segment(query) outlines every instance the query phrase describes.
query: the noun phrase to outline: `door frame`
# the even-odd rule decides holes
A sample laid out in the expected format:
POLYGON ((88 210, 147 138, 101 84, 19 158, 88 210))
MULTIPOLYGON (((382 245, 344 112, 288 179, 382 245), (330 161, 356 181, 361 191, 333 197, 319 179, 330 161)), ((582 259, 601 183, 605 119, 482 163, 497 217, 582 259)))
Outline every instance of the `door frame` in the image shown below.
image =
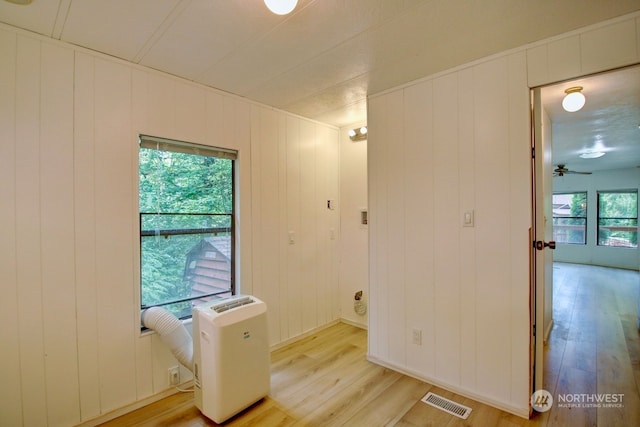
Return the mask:
MULTIPOLYGON (((543 389, 544 379, 544 347, 547 335, 553 324, 553 317, 545 315, 552 312, 553 255, 551 249, 555 246, 551 243, 552 233, 552 212, 551 199, 553 191, 552 186, 552 143, 551 130, 543 111, 541 95, 541 87, 530 89, 531 99, 531 161, 532 227, 530 231, 530 353, 531 360, 530 367, 530 393, 543 389)), ((530 415, 533 409, 530 403, 530 415)))

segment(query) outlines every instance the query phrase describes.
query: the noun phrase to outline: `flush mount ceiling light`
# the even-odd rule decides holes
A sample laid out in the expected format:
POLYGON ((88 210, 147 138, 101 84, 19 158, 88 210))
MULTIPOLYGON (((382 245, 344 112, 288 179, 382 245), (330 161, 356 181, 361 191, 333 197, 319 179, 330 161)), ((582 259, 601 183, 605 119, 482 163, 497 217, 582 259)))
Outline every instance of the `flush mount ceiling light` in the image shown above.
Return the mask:
POLYGON ((291 12, 296 6, 298 0, 264 0, 265 3, 268 9, 275 14, 280 15, 285 15, 291 12))
POLYGON ((587 159, 592 159, 601 157, 605 155, 606 154, 605 152, 597 151, 589 151, 591 152, 586 152, 579 155, 580 158, 587 159))
POLYGON ((585 96, 581 92, 584 88, 580 86, 575 86, 577 87, 572 87, 565 90, 566 95, 562 101, 562 105, 565 110, 569 112, 575 112, 579 110, 584 106, 585 102, 585 96))
POLYGON ((368 131, 366 126, 362 126, 362 127, 356 129, 352 129, 348 131, 349 136, 352 141, 358 141, 365 140, 367 137, 367 133, 368 131))

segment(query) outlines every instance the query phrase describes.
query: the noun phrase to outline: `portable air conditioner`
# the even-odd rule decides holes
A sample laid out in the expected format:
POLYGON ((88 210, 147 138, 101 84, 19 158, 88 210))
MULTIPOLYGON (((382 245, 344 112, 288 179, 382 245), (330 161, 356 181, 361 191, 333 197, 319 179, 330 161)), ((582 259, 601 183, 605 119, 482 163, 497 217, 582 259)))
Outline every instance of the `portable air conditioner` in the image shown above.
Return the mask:
POLYGON ((204 415, 217 423, 221 423, 268 395, 270 388, 270 358, 267 331, 266 304, 253 296, 238 295, 225 299, 198 305, 193 308, 193 323, 195 404, 204 415))

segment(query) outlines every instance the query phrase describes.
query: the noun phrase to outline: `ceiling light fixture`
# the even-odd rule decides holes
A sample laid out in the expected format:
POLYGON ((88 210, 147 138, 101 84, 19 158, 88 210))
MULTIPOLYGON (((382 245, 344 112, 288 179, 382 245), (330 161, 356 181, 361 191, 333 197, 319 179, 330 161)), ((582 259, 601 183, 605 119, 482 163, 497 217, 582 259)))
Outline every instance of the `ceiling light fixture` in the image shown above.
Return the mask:
POLYGON ((585 102, 585 96, 581 92, 584 88, 580 86, 575 86, 577 87, 572 87, 565 90, 566 95, 562 101, 562 105, 565 110, 569 112, 575 112, 580 110, 584 106, 585 102))
POLYGON ((298 0, 264 0, 265 3, 268 9, 275 14, 280 15, 285 15, 293 11, 297 4, 298 0))
POLYGON ((606 154, 605 152, 597 151, 589 151, 591 152, 586 152, 579 155, 580 158, 587 159, 592 159, 601 157, 605 155, 606 154))
POLYGON ((350 129, 348 133, 349 136, 352 141, 359 141, 367 139, 367 135, 368 131, 366 126, 362 126, 362 127, 355 129, 350 129))

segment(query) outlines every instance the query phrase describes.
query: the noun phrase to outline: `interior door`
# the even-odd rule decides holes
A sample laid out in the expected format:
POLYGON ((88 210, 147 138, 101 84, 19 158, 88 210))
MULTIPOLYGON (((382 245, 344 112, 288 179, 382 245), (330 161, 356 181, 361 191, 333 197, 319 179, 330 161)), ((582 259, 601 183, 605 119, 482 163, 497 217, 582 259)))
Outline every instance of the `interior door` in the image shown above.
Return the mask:
POLYGON ((533 151, 533 200, 532 255, 532 293, 531 297, 532 329, 531 346, 533 355, 532 366, 532 381, 533 391, 543 389, 543 383, 544 345, 552 326, 553 260, 553 252, 549 249, 554 249, 552 215, 552 177, 553 179, 551 124, 549 119, 542 107, 541 91, 539 87, 532 91, 533 97, 533 135, 532 139, 533 151))

